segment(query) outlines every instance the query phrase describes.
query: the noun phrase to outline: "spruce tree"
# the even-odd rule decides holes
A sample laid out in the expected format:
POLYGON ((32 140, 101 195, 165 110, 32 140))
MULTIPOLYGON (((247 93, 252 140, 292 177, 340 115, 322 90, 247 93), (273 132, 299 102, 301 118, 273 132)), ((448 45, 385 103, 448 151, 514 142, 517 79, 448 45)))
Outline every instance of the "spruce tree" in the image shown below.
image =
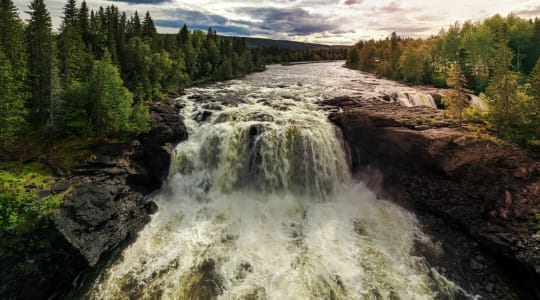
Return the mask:
POLYGON ((177 35, 177 42, 180 47, 185 47, 189 41, 189 31, 185 23, 177 35))
POLYGON ((151 17, 149 12, 147 11, 142 24, 142 33, 143 37, 153 39, 157 36, 157 32, 153 21, 151 17))
MULTIPOLYGON (((0 49, 6 57, 7 61, 11 66, 11 70, 13 78, 21 82, 25 80, 27 74, 26 57, 26 51, 24 43, 24 32, 22 20, 19 17, 16 8, 11 0, 0 0, 0 49)), ((18 88, 22 88, 22 84, 21 86, 18 88)))
POLYGON ((87 49, 90 49, 91 38, 90 29, 89 9, 85 0, 83 0, 81 4, 81 6, 79 10, 79 19, 81 32, 83 41, 87 49))
POLYGON ((129 38, 134 37, 142 37, 142 28, 139 16, 137 11, 136 10, 130 21, 129 32, 129 38))
POLYGON ((449 73, 449 76, 447 80, 447 85, 453 88, 452 90, 446 93, 443 97, 443 101, 452 117, 458 119, 459 127, 462 127, 462 119, 463 111, 467 104, 467 98, 464 87, 466 80, 465 76, 462 71, 460 63, 456 63, 451 66, 449 73))
POLYGON ((91 113, 92 119, 92 123, 95 128, 98 135, 104 134, 117 136, 126 132, 131 128, 130 121, 132 100, 133 96, 124 86, 118 70, 112 63, 109 53, 105 53, 104 59, 95 62, 89 81, 89 96, 90 102, 93 108, 91 113))
POLYGON ((531 84, 532 107, 530 110, 530 118, 534 127, 535 139, 540 140, 540 60, 539 58, 536 64, 532 71, 530 78, 531 84))
POLYGON ((26 40, 28 47, 28 67, 29 71, 28 78, 28 84, 32 94, 30 106, 33 117, 37 119, 41 124, 45 124, 46 120, 52 121, 50 116, 53 112, 54 78, 54 49, 51 19, 43 0, 33 0, 29 6, 30 11, 27 13, 31 16, 26 29, 26 40))
POLYGON ((0 146, 3 146, 11 142, 16 135, 23 127, 25 113, 24 102, 24 95, 20 91, 20 82, 14 77, 11 64, 6 56, 0 48, 0 91, 2 91, 2 97, 0 97, 0 146))
POLYGON ((65 86, 76 80, 84 80, 84 78, 88 73, 91 67, 91 59, 88 54, 83 39, 83 34, 80 19, 80 13, 77 7, 75 0, 68 0, 67 4, 64 7, 64 14, 62 23, 60 28, 60 32, 58 40, 58 46, 60 62, 60 72, 64 85, 65 86))

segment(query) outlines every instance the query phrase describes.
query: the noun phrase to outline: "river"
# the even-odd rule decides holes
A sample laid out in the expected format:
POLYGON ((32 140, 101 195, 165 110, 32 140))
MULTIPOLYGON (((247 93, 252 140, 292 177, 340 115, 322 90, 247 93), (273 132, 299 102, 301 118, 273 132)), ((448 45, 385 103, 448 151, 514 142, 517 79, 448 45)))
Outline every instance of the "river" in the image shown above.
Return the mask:
POLYGON ((383 95, 396 94, 395 100, 405 105, 435 105, 428 92, 343 68, 342 62, 286 66, 270 65, 267 71, 250 75, 243 79, 188 89, 178 101, 184 106, 182 114, 189 133, 189 139, 177 145, 168 181, 153 200, 159 205, 159 210, 130 246, 99 275, 86 294, 91 299, 409 299, 451 299, 458 295, 469 297, 461 289, 428 266, 424 259, 415 252, 415 243, 429 239, 421 230, 415 215, 384 199, 380 199, 362 183, 351 179, 347 150, 341 139, 339 130, 329 122, 326 113, 316 105, 316 101, 342 95, 352 95, 384 99, 383 95))

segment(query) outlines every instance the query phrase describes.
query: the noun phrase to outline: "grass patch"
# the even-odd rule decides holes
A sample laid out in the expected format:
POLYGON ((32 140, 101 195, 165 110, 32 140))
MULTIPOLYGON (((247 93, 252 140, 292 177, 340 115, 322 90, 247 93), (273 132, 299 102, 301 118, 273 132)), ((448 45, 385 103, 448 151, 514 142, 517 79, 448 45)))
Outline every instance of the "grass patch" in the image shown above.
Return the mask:
POLYGON ((64 192, 39 199, 38 195, 38 191, 43 190, 49 190, 55 182, 53 175, 48 167, 38 162, 34 162, 26 164, 15 162, 0 162, 0 229, 13 232, 25 232, 33 230, 40 222, 43 217, 49 215, 51 211, 60 206, 63 200, 64 192))
MULTIPOLYGON (((78 137, 72 136, 59 138, 49 141, 39 132, 33 132, 8 145, 4 146, 4 149, 0 149, 4 155, 0 160, 11 162, 32 161, 36 161, 47 162, 52 165, 56 166, 69 173, 69 172, 91 156, 96 145, 107 143, 113 143, 118 141, 104 138, 88 137, 78 137)), ((2 169, 0 164, 0 170, 2 169)))

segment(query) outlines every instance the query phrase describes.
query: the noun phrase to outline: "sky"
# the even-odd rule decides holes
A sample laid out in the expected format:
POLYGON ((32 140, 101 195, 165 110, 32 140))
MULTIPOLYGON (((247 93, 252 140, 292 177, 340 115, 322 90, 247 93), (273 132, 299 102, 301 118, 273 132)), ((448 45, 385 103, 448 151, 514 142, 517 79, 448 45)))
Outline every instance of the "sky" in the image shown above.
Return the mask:
MULTIPOLYGON (((113 4, 130 15, 136 10, 142 15, 149 10, 159 33, 176 33, 183 24, 187 24, 190 29, 206 29, 211 26, 223 35, 245 36, 339 45, 351 45, 359 40, 378 39, 385 38, 395 31, 402 37, 426 37, 438 33, 440 29, 454 23, 469 20, 480 21, 497 13, 505 16, 511 12, 526 18, 540 17, 540 0, 534 0, 308 0, 152 0, 86 0, 91 9, 113 4)), ((53 18, 53 24, 57 29, 61 21, 62 9, 68 0, 44 0, 53 18)), ((28 15, 24 13, 30 0, 14 0, 23 19, 28 19, 28 15)))

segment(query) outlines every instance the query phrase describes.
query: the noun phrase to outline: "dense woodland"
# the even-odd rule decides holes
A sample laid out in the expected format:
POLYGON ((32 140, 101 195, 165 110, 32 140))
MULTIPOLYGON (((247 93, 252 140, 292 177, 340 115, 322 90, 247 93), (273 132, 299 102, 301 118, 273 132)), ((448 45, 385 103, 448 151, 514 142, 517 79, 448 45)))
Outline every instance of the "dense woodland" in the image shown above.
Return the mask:
POLYGON ((378 41, 361 41, 349 49, 347 63, 351 67, 374 73, 392 79, 417 84, 427 84, 439 87, 451 87, 455 89, 445 97, 451 113, 458 119, 474 117, 498 130, 501 135, 521 143, 538 143, 540 134, 540 19, 528 20, 511 14, 505 18, 496 15, 481 22, 468 21, 463 24, 456 23, 437 35, 426 39, 401 38, 395 32, 388 38, 378 41), (481 113, 467 110, 466 92, 478 94, 489 104, 489 111, 481 113))
POLYGON ((270 64, 287 62, 310 61, 333 60, 343 60, 347 59, 347 47, 334 47, 318 49, 290 49, 279 47, 268 47, 262 49, 263 54, 266 64, 270 64))
POLYGON ((248 49, 243 38, 222 39, 210 27, 206 33, 200 30, 191 31, 184 25, 176 35, 158 35, 149 12, 142 16, 137 13, 129 17, 114 6, 100 7, 97 11, 91 10, 84 1, 79 5, 73 0, 69 0, 64 7, 62 22, 58 32, 53 32, 50 14, 43 0, 33 0, 28 7, 28 21, 22 22, 12 0, 0 0, 0 89, 2 93, 0 104, 0 144, 10 143, 19 133, 40 130, 48 134, 59 134, 121 136, 137 133, 148 129, 148 102, 162 97, 169 92, 179 90, 190 84, 229 79, 264 69, 264 60, 260 49, 248 49))

